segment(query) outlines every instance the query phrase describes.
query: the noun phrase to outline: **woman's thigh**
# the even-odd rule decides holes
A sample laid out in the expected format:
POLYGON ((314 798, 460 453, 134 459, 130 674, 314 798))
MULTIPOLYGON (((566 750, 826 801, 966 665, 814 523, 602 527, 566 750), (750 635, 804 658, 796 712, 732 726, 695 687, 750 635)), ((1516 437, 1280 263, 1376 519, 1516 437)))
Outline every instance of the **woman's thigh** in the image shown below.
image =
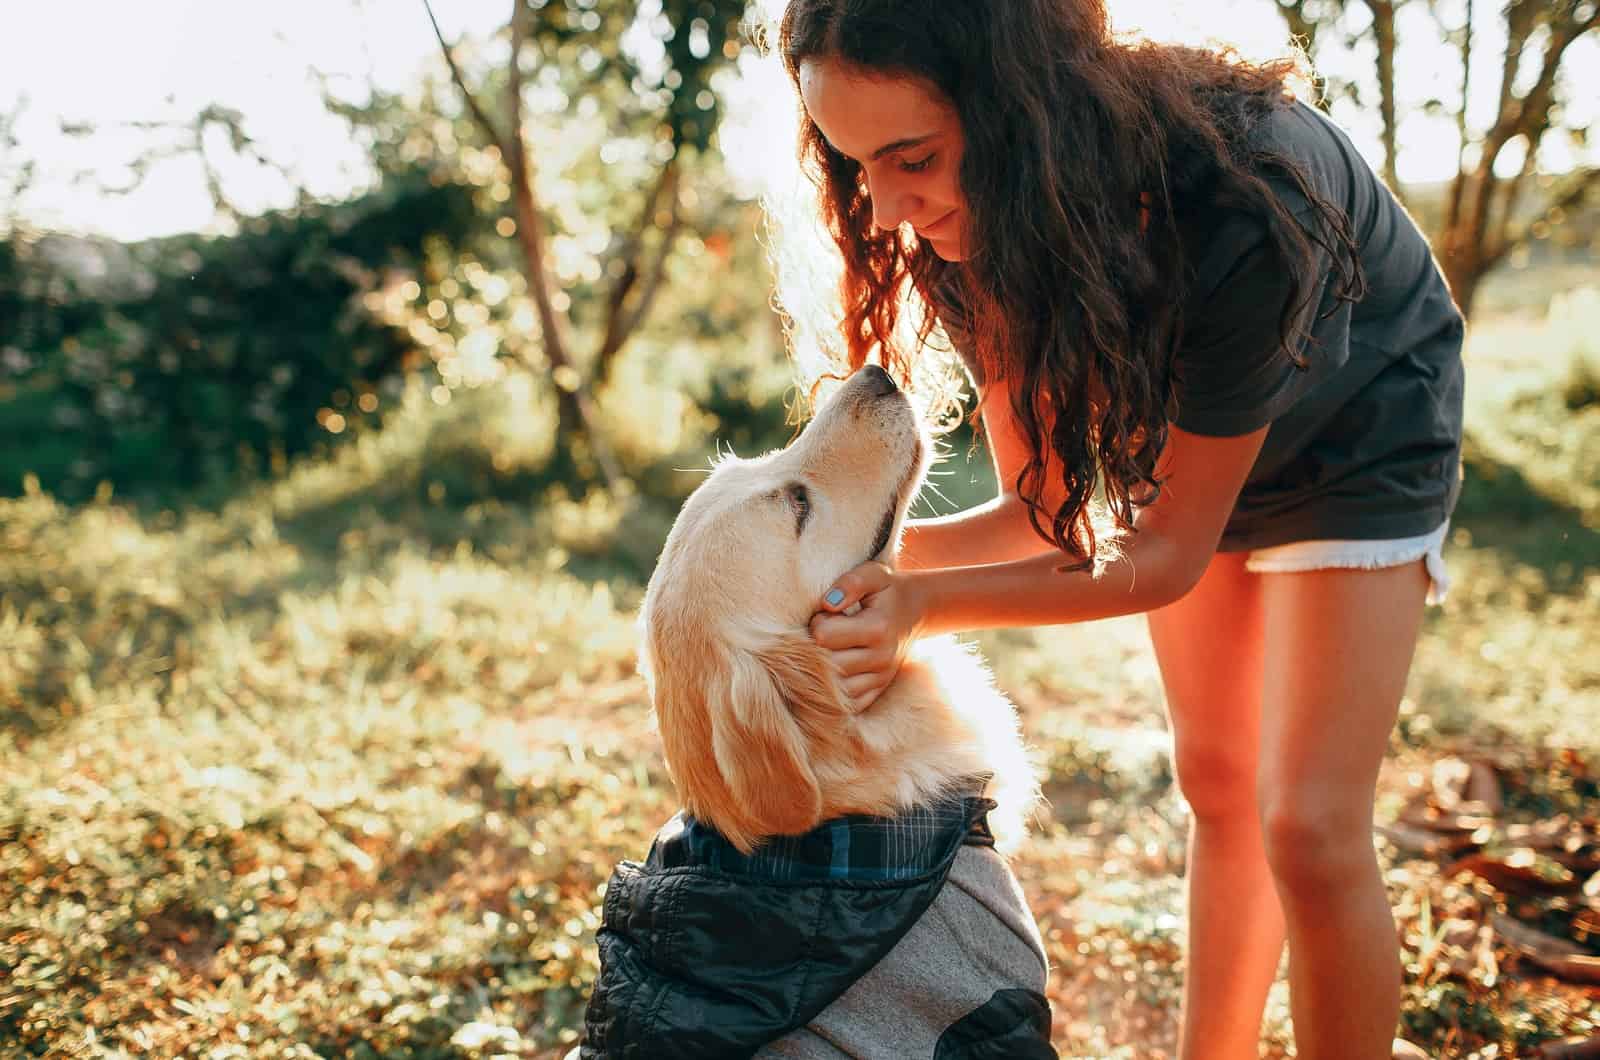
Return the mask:
POLYGON ((1245 571, 1245 553, 1218 553, 1194 589, 1174 604, 1148 613, 1147 620, 1162 679, 1175 743, 1175 767, 1181 789, 1196 814, 1229 813, 1252 808, 1262 704, 1263 617, 1259 575, 1245 571))
POLYGON ((1383 569, 1331 569, 1259 575, 1264 648, 1260 780, 1262 810, 1269 833, 1308 832, 1299 838, 1316 841, 1332 829, 1367 834, 1376 779, 1403 694, 1420 627, 1429 577, 1421 560, 1383 569))

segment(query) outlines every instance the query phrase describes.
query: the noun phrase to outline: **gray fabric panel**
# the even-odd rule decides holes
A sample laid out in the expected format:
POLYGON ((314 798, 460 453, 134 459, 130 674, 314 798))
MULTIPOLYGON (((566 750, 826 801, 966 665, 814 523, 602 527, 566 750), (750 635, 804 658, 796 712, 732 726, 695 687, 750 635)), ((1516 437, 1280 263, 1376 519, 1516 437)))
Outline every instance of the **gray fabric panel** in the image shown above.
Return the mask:
POLYGON ((1039 933, 1021 889, 1005 860, 990 848, 968 846, 957 855, 948 882, 935 901, 890 954, 808 1025, 755 1054, 764 1060, 900 1060, 933 1056, 941 1033, 989 1000, 996 990, 1012 987, 1045 992, 1047 961, 1039 933))

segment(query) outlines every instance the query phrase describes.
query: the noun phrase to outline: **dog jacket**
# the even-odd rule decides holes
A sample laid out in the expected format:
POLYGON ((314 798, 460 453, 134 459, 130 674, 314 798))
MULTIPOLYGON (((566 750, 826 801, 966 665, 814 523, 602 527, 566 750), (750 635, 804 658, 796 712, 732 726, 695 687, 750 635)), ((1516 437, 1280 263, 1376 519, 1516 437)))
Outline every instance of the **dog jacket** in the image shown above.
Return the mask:
POLYGON ((827 822, 803 836, 771 838, 749 856, 741 854, 711 828, 680 812, 656 835, 644 864, 623 861, 610 876, 597 937, 602 967, 587 1006, 580 1058, 630 1060, 729 1057, 883 1060, 1052 1059, 1044 950, 1018 883, 994 847, 985 816, 995 803, 979 795, 959 794, 892 819, 852 817, 827 822))

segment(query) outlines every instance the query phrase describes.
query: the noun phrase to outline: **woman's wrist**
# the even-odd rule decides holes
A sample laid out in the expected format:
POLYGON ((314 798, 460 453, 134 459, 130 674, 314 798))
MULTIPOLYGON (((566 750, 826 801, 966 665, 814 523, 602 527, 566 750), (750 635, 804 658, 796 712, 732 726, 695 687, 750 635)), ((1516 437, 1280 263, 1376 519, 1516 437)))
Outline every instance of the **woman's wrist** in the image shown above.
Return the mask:
POLYGON ((935 568, 919 569, 915 568, 899 572, 900 585, 905 594, 906 604, 910 614, 910 639, 914 640, 948 631, 937 628, 938 583, 946 574, 947 568, 935 568))

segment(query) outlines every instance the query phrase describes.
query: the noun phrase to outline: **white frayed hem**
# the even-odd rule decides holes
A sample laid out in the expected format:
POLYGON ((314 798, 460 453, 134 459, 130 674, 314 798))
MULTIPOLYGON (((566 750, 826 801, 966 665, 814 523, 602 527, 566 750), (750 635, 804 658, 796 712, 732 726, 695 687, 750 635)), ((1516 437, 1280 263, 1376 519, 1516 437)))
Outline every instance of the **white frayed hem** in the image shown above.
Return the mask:
POLYGON ((1289 573, 1325 569, 1379 569, 1397 566, 1423 559, 1430 581, 1426 602, 1430 605, 1443 604, 1452 582, 1442 555, 1442 547, 1449 528, 1447 522, 1431 533, 1410 538, 1377 540, 1320 540, 1296 542, 1251 551, 1246 558, 1245 569, 1254 573, 1289 573))

